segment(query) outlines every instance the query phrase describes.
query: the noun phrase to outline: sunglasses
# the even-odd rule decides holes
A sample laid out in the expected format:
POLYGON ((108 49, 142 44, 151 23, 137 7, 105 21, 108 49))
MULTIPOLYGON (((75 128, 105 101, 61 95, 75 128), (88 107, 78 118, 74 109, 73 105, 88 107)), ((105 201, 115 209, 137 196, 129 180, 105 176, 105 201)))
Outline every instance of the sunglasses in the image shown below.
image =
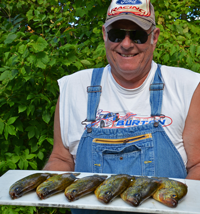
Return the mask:
POLYGON ((135 43, 140 44, 144 44, 148 40, 148 36, 155 30, 152 30, 148 35, 146 31, 141 30, 137 30, 121 29, 112 29, 107 32, 108 36, 108 37, 111 42, 118 43, 123 41, 127 33, 128 33, 131 40, 135 43))

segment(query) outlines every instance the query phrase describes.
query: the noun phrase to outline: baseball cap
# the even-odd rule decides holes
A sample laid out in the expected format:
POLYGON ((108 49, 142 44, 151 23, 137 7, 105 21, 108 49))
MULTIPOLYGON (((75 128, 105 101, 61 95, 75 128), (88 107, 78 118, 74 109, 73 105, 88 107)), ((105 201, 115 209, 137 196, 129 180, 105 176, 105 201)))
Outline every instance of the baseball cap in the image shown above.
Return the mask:
POLYGON ((120 20, 124 19, 132 21, 141 27, 142 29, 147 30, 153 25, 156 25, 155 20, 154 6, 150 3, 150 0, 112 0, 112 1, 108 9, 107 14, 106 20, 104 26, 107 27, 114 22, 120 20))

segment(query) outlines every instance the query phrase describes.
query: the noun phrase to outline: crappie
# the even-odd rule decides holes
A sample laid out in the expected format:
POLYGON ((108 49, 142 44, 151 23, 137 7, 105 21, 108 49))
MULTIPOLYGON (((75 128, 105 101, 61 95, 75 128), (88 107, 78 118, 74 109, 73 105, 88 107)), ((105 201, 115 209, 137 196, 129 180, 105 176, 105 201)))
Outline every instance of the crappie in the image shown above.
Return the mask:
POLYGON ((44 199, 49 197, 55 194, 65 190, 65 188, 71 184, 77 178, 75 177, 81 173, 64 173, 62 174, 56 175, 47 179, 47 180, 42 183, 37 187, 36 192, 38 196, 40 199, 44 199))
POLYGON ((106 204, 110 202, 119 195, 127 188, 130 183, 131 179, 135 177, 125 174, 117 174, 119 175, 114 175, 110 177, 101 184, 99 185, 95 191, 95 194, 98 200, 106 204))
POLYGON ((162 183, 161 185, 156 191, 153 195, 153 198, 158 201, 169 207, 175 207, 178 205, 178 201, 184 197, 187 193, 188 189, 187 185, 181 182, 166 178, 157 178, 162 181, 162 183))
POLYGON ((48 173, 36 173, 25 177, 17 181, 13 184, 11 186, 9 190, 10 197, 13 199, 14 199, 18 198, 22 196, 26 193, 34 189, 48 178, 52 174, 48 173))
POLYGON ((106 176, 92 175, 94 176, 89 176, 81 178, 75 181, 69 186, 65 189, 65 195, 69 201, 73 201, 78 199, 83 196, 92 192, 108 177, 106 176))
POLYGON ((136 177, 136 179, 132 181, 131 182, 128 188, 121 194, 121 198, 126 202, 133 206, 139 206, 142 202, 150 197, 157 189, 161 184, 162 183, 157 180, 146 177, 143 177, 139 176, 141 177, 136 177))

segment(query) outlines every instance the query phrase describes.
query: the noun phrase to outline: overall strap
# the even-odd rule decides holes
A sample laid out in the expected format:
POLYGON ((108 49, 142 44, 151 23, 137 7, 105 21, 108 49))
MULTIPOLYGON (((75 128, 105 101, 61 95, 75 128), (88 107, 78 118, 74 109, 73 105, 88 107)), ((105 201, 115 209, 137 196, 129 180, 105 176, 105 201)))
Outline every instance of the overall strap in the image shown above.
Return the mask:
POLYGON ((153 82, 150 86, 150 98, 151 112, 151 116, 153 117, 157 116, 161 116, 161 112, 162 102, 163 94, 164 84, 162 80, 162 76, 160 68, 161 65, 158 65, 157 68, 154 78, 153 82))
POLYGON ((99 104, 100 97, 102 90, 101 84, 101 80, 104 68, 95 68, 97 69, 93 69, 92 77, 91 82, 91 86, 88 86, 87 88, 88 96, 87 113, 87 122, 91 122, 96 120, 96 116, 97 108, 99 104))

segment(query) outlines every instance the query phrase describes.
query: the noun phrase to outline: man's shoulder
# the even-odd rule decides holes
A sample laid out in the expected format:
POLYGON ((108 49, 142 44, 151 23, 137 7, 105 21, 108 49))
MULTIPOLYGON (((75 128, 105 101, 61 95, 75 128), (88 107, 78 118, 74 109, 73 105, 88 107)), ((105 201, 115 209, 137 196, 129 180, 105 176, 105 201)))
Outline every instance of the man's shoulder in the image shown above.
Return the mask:
POLYGON ((180 67, 176 67, 172 66, 162 65, 162 67, 161 67, 163 72, 172 72, 173 73, 174 71, 176 76, 176 73, 181 73, 179 72, 186 74, 197 74, 195 72, 189 69, 184 68, 180 67))
POLYGON ((192 84, 197 85, 200 81, 200 74, 193 71, 185 68, 177 67, 167 66, 163 65, 161 69, 163 78, 165 82, 170 82, 175 84, 184 85, 190 85, 192 84))
POLYGON ((63 76, 63 77, 59 79, 61 80, 74 80, 82 78, 86 79, 85 78, 91 77, 93 69, 83 69, 85 70, 80 70, 71 74, 63 76))
MULTIPOLYGON (((61 77, 63 78, 58 79, 58 83, 60 87, 64 87, 76 88, 78 90, 79 87, 80 89, 84 87, 85 88, 86 86, 90 86, 91 82, 92 75, 93 69, 94 68, 91 68, 89 69, 80 70, 72 74, 61 77)), ((104 73, 106 73, 108 71, 107 66, 104 69, 104 73)))
MULTIPOLYGON (((95 68, 88 68, 90 69, 85 69, 77 71, 75 73, 68 75, 64 76, 58 80, 72 81, 75 80, 73 81, 79 80, 83 81, 89 79, 90 81, 92 74, 92 73, 94 69, 95 68)), ((106 70, 108 69, 105 69, 106 67, 103 69, 106 70)))
POLYGON ((162 73, 164 76, 168 76, 173 77, 173 78, 178 76, 181 80, 182 78, 195 77, 200 78, 200 74, 193 71, 192 70, 180 67, 176 67, 170 66, 162 65, 161 69, 162 73))

